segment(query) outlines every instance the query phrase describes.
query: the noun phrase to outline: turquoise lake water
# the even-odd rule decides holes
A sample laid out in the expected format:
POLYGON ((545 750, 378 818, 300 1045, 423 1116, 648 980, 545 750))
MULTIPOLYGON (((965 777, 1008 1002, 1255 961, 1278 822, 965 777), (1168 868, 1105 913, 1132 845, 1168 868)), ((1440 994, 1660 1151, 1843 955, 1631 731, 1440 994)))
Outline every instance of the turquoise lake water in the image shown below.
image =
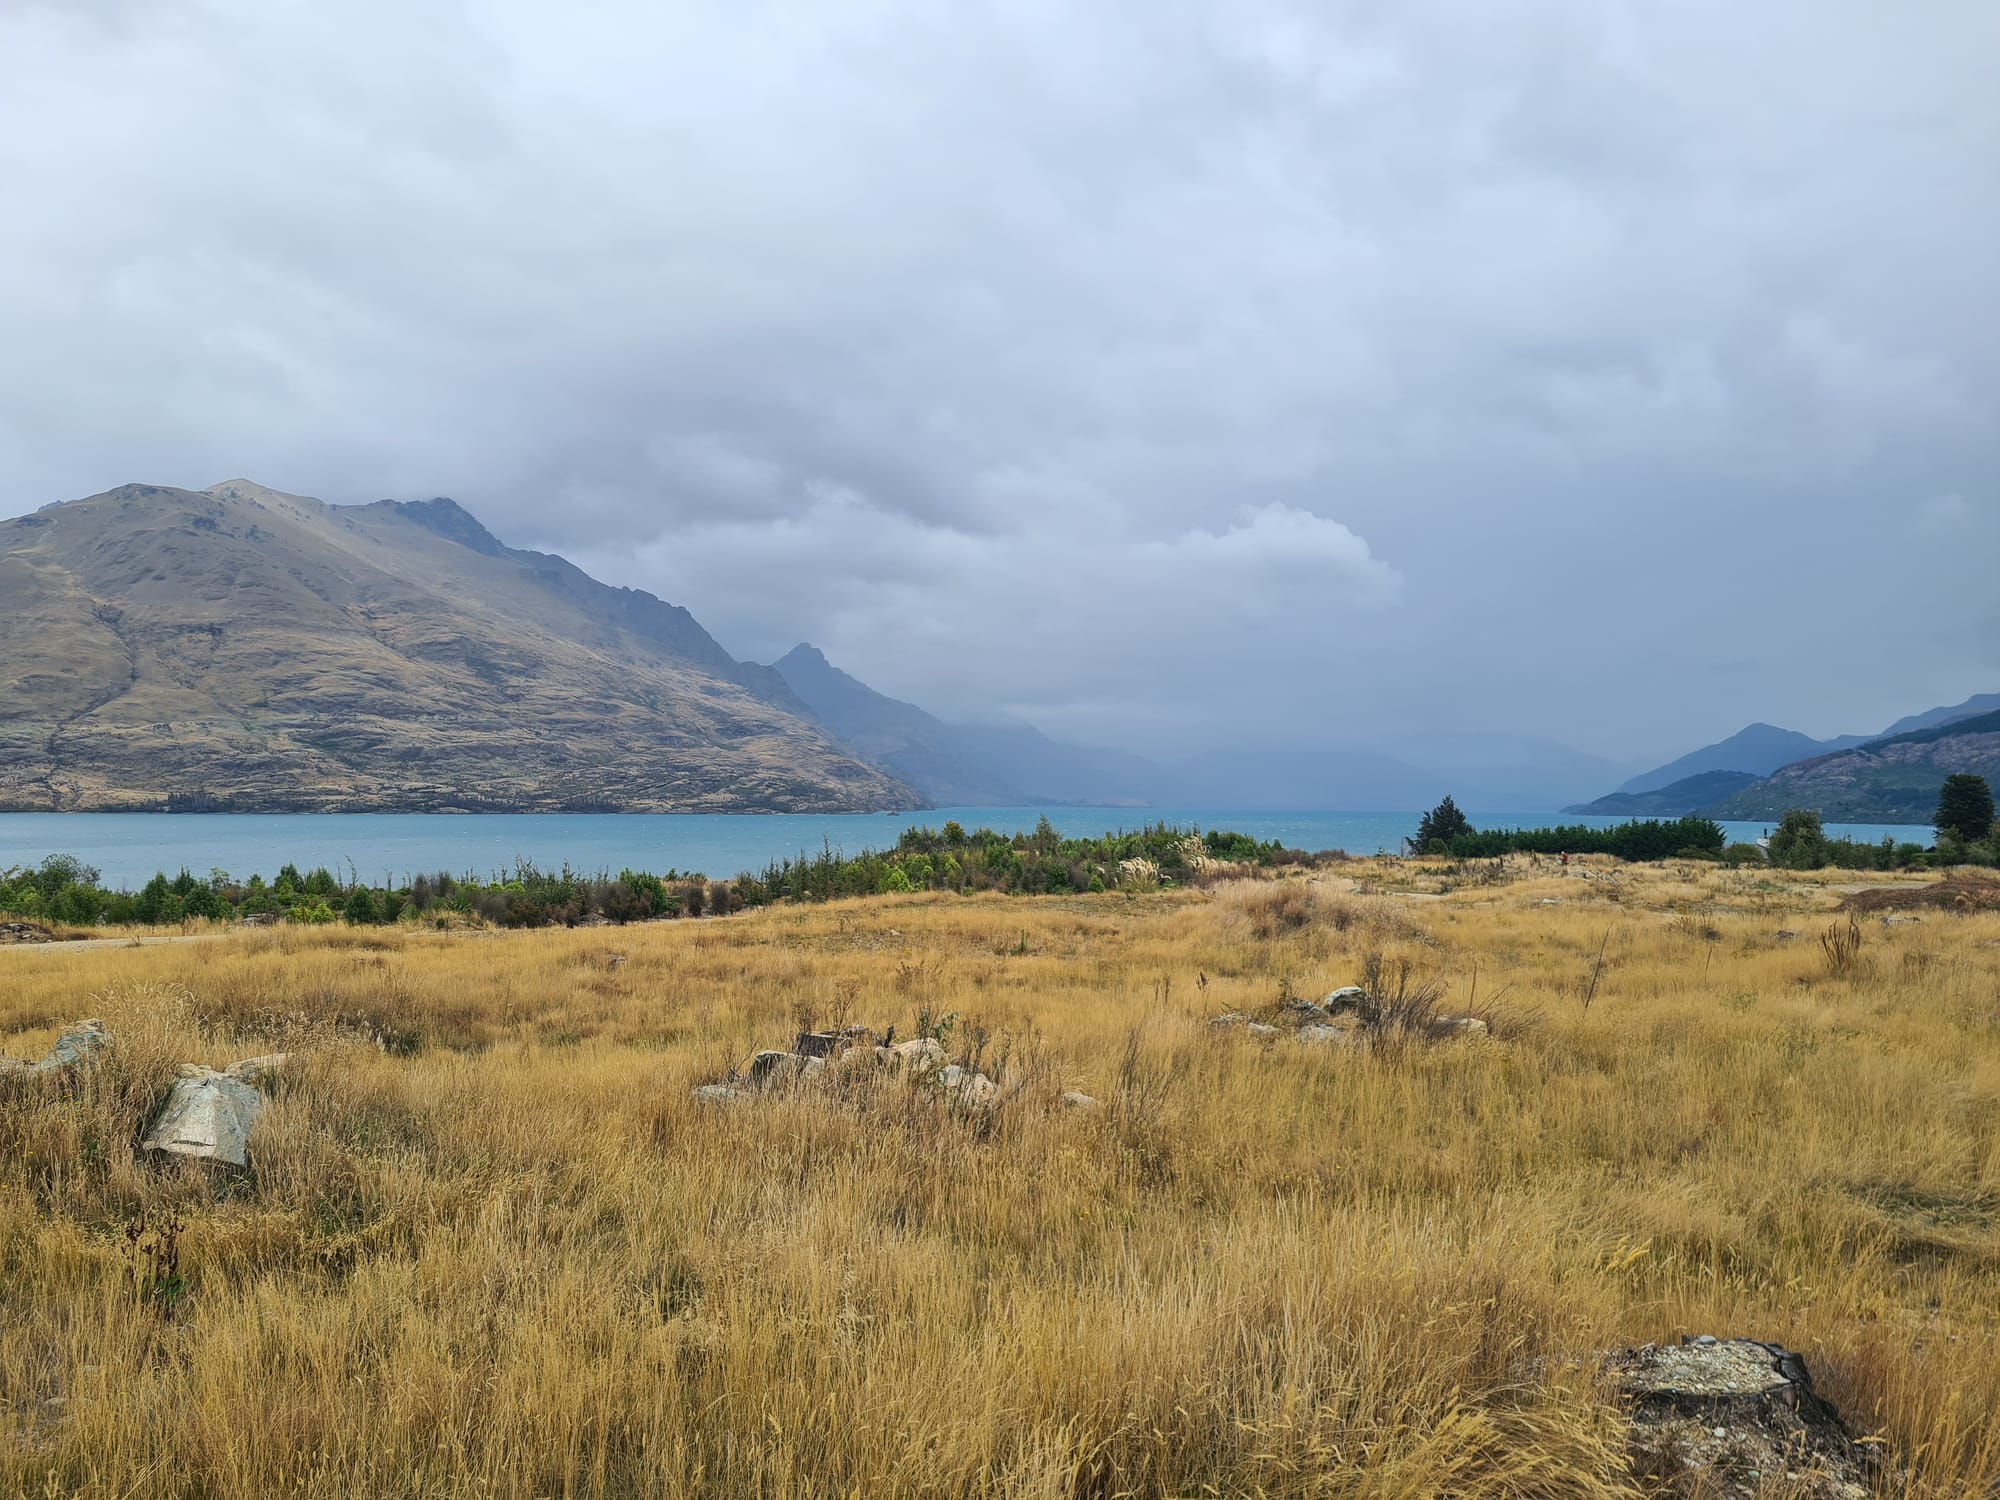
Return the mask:
MULTIPOLYGON (((903 828, 958 821, 968 829, 1027 830, 1045 815, 1065 835, 1095 835, 1159 821, 1205 829, 1228 829, 1310 851, 1337 849, 1360 855, 1393 850, 1418 827, 1419 812, 1232 812, 1224 809, 1032 808, 982 807, 887 815, 729 814, 0 814, 0 868, 38 863, 50 853, 73 853, 100 870, 106 885, 136 887, 157 871, 224 869, 240 879, 259 872, 269 878, 288 860, 307 870, 319 865, 375 883, 400 882, 416 872, 491 875, 525 859, 543 867, 571 866, 586 872, 626 868, 703 873, 713 878, 760 870, 773 858, 816 852, 825 844, 848 854, 892 845, 903 828)), ((1622 819, 1548 813, 1471 814, 1475 827, 1613 824, 1622 819)), ((1829 824, 1826 831, 1878 843, 1885 835, 1929 845, 1929 827, 1829 824)), ((1766 823, 1725 823, 1729 838, 1751 840, 1770 830, 1766 823)))

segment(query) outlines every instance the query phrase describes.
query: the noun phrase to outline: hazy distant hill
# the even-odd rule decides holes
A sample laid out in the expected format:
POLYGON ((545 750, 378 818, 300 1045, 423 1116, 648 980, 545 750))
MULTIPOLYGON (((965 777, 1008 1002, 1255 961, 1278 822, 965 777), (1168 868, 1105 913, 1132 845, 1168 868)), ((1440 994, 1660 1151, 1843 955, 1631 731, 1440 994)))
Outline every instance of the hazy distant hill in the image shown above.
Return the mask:
POLYGON ((1799 732, 1759 722, 1752 724, 1725 739, 1689 753, 1625 782, 1614 795, 1654 792, 1702 773, 1718 771, 1749 773, 1753 778, 1767 775, 1787 763, 1863 743, 1866 736, 1846 736, 1822 742, 1799 732))
POLYGON ((1565 808, 1564 812, 1629 817, 1678 817, 1706 807, 1761 780, 1756 774, 1739 771, 1705 771, 1652 791, 1612 793, 1585 804, 1565 808))
POLYGON ((970 726, 950 724, 916 706, 881 694, 832 664, 816 647, 802 643, 772 666, 796 695, 841 739, 939 805, 1029 805, 1041 803, 1129 803, 1160 798, 1163 772, 1140 757, 1064 744, 1027 725, 970 726))
POLYGON ((2000 783, 2000 711, 1966 717, 1869 742, 1859 747, 1791 764, 1704 809, 1711 817, 1744 819, 1775 818, 1789 808, 1810 808, 1831 821, 1929 823, 1946 775, 1969 771, 2000 783))
POLYGON ((1933 709, 1898 720, 1882 731, 1882 738, 1898 736, 1919 730, 1947 725, 1959 721, 2000 711, 2000 693, 1975 694, 1961 704, 1933 709))
POLYGON ((559 557, 505 547, 451 500, 335 507, 236 480, 201 492, 137 484, 0 523, 0 805, 15 809, 190 807, 279 810, 468 808, 670 810, 861 810, 918 805, 917 793, 839 744, 769 669, 735 662, 686 611, 642 592, 604 586, 559 557))

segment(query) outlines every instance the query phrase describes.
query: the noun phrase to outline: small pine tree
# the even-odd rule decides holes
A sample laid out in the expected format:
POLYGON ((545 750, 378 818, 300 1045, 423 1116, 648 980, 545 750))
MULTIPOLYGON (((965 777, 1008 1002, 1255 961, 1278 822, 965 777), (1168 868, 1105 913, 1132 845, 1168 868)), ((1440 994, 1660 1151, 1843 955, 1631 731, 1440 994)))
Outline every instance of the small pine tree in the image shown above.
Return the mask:
POLYGON ((1941 841, 1948 833, 1967 843, 1976 843, 1986 838, 1993 828, 1995 820, 1995 799, 1984 776, 1958 772, 1947 777, 1942 787, 1933 822, 1941 841))
POLYGON ((342 909, 342 915, 345 921, 354 925, 370 925, 378 923, 381 919, 379 909, 371 891, 365 886, 357 885, 346 899, 342 909))
POLYGON ((1457 808, 1451 795, 1446 795, 1437 806, 1421 818, 1416 842, 1420 852, 1447 848, 1452 840, 1475 831, 1464 813, 1457 808))

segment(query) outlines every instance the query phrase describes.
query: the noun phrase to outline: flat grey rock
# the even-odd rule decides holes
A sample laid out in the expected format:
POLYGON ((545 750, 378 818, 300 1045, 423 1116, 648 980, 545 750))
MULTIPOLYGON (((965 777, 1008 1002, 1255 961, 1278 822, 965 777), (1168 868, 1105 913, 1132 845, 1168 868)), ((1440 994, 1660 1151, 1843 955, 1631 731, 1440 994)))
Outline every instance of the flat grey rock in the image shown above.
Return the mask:
POLYGON ((80 1066, 111 1045, 111 1035, 100 1020, 93 1018, 78 1022, 65 1029, 44 1058, 33 1062, 22 1059, 0 1057, 0 1075, 33 1076, 67 1072, 80 1066))
POLYGON ((264 1098, 255 1086, 231 1075, 193 1064, 183 1066, 163 1108, 142 1143, 145 1150, 196 1159, 219 1161, 237 1167, 247 1167, 250 1137, 264 1106, 264 1098))

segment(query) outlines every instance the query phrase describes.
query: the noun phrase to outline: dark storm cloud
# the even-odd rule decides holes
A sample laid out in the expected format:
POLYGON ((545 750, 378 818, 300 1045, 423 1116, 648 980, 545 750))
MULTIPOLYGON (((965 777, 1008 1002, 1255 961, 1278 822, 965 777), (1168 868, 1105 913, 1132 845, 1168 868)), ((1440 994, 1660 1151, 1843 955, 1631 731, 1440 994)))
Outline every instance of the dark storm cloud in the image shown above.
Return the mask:
POLYGON ((1403 743, 1442 733, 1544 734, 1613 755, 1655 758, 1758 717, 1829 734, 2000 685, 1991 560, 2000 553, 1993 264, 2000 263, 2000 11, 1970 0, 1905 12, 1857 0, 1771 5, 1193 3, 893 5, 884 0, 676 5, 161 3, 0 7, 0 329, 0 509, 17 511, 133 478, 202 485, 235 474, 338 501, 453 493, 504 535, 685 603, 737 653, 767 657, 806 637, 880 687, 961 714, 1016 712, 1077 735, 1140 745, 1403 743))

